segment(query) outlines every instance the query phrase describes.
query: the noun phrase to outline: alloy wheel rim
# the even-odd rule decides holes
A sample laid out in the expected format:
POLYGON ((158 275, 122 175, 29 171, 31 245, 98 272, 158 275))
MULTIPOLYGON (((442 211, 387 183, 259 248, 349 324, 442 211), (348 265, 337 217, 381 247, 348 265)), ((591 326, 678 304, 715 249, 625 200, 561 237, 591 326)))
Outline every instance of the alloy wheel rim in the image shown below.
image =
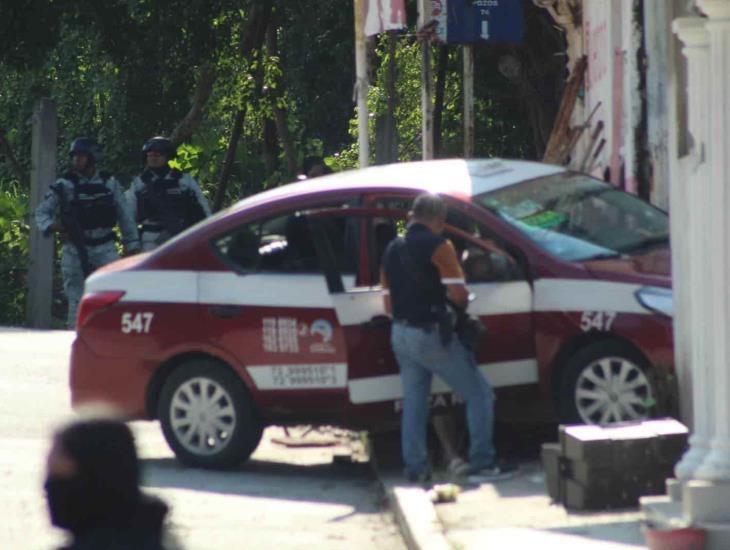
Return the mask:
POLYGON ((581 372, 576 383, 575 396, 575 404, 581 420, 586 423, 603 425, 611 423, 648 418, 654 402, 654 397, 651 385, 645 373, 638 365, 623 357, 605 357, 591 363, 581 372))
POLYGON ((205 377, 197 377, 188 380, 177 388, 172 398, 170 406, 170 423, 176 438, 185 449, 197 455, 208 456, 218 453, 228 445, 236 427, 236 414, 232 398, 225 388, 213 380, 205 377))

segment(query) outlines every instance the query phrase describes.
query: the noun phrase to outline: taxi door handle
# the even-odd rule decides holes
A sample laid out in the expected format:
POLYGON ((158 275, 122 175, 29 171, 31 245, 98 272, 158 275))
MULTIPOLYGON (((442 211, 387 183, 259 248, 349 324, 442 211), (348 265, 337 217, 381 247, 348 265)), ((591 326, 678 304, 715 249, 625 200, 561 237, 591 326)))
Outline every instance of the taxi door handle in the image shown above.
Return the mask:
POLYGON ((232 318, 236 317, 242 313, 243 309, 241 306, 233 305, 214 305, 209 307, 209 310, 212 315, 219 318, 226 319, 232 318))
POLYGON ((390 328, 392 323, 390 317, 383 315, 376 315, 369 320, 362 323, 362 327, 369 329, 376 329, 385 330, 390 328))

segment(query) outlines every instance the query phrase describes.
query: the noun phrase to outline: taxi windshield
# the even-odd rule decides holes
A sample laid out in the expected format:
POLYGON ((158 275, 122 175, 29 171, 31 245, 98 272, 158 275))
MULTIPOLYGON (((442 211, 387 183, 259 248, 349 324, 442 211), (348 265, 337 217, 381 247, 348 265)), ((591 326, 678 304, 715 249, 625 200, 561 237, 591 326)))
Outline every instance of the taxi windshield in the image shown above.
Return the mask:
POLYGON ((475 196, 474 202, 490 211, 518 229, 544 250, 566 261, 575 261, 643 254, 655 247, 667 246, 669 241, 669 227, 667 214, 644 201, 615 187, 583 174, 562 173, 524 182, 475 196))

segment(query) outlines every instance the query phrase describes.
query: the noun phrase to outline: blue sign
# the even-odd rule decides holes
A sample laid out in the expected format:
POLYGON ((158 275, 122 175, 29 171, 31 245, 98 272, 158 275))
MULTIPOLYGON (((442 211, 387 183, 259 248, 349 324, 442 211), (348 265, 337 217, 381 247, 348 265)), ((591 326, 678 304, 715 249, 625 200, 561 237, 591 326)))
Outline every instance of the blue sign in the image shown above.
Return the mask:
POLYGON ((448 43, 474 43, 482 41, 497 43, 521 43, 523 33, 523 11, 522 0, 432 0, 432 18, 438 21, 436 33, 441 40, 448 43))

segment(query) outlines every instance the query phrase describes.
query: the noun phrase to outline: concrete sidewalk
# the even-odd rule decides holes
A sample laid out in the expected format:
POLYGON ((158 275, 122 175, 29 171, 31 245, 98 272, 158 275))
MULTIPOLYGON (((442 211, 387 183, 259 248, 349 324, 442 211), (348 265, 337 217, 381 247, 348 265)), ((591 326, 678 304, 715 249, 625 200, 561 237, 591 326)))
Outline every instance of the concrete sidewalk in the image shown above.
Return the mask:
MULTIPOLYGON (((394 510, 404 537, 410 548, 423 550, 505 548, 538 548, 542 550, 623 550, 646 548, 640 526, 640 513, 638 509, 602 512, 567 512, 563 506, 551 503, 546 491, 541 465, 536 461, 522 462, 515 479, 477 486, 463 486, 456 502, 433 504, 424 488, 406 483, 397 468, 377 460, 377 450, 372 460, 394 510)), ((444 473, 437 472, 434 477, 434 483, 449 482, 444 473)))

